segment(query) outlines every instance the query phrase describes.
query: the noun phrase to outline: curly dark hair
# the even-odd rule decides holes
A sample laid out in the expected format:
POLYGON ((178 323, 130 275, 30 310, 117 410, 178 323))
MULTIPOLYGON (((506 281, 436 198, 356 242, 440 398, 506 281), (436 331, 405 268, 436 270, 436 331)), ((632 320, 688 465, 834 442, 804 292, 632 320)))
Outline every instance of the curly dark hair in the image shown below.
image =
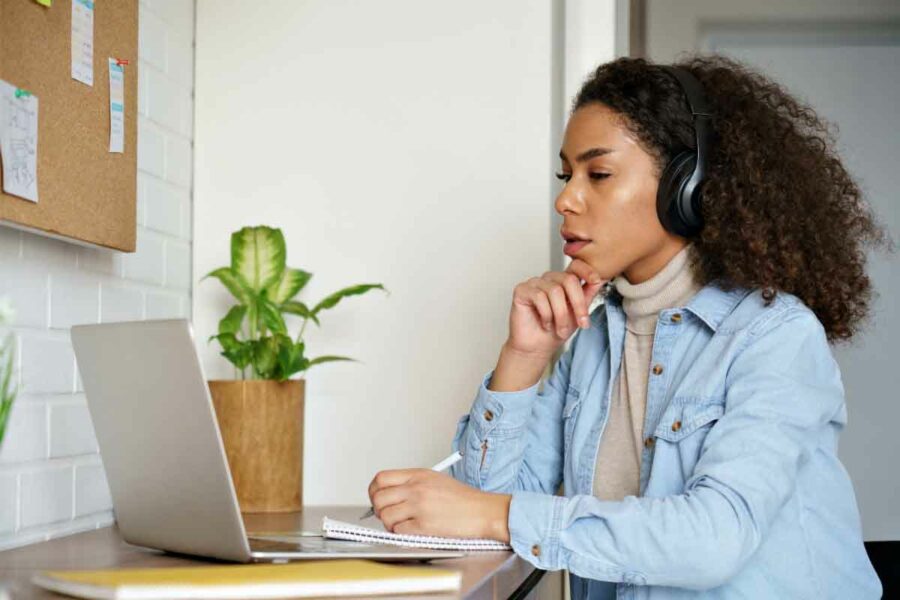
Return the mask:
MULTIPOLYGON (((868 315, 873 292, 866 268, 866 247, 894 248, 889 236, 874 217, 859 188, 836 154, 834 127, 774 81, 745 64, 719 54, 694 54, 674 64, 691 72, 701 82, 714 114, 712 124, 715 138, 702 191, 701 209, 705 225, 692 244, 691 264, 701 283, 714 283, 723 289, 762 288, 765 300, 770 303, 779 290, 796 295, 817 315, 830 342, 850 340, 868 315)), ((677 152, 695 147, 691 113, 679 84, 659 66, 641 58, 623 57, 599 66, 584 82, 573 101, 571 111, 598 101, 624 117, 623 124, 654 159, 659 173, 677 152)))

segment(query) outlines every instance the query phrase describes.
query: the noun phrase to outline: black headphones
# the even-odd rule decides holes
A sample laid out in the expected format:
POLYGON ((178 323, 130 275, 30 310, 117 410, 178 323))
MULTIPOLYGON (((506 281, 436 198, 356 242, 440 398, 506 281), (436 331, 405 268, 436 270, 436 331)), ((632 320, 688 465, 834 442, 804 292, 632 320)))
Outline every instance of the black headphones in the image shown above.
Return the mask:
POLYGON ((696 142, 695 150, 683 150, 676 154, 664 168, 660 177, 657 198, 657 212, 659 219, 666 230, 684 237, 697 235, 703 227, 703 220, 701 212, 701 192, 700 187, 707 172, 707 160, 713 140, 713 132, 711 124, 711 113, 701 84, 687 69, 666 65, 660 65, 663 70, 670 74, 677 80, 685 94, 692 116, 696 142))

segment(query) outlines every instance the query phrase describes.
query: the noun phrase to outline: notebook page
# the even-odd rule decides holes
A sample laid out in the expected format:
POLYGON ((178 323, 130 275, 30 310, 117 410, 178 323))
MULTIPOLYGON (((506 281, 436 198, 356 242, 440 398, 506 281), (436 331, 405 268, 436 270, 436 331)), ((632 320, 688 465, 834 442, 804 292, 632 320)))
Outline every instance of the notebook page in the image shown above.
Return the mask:
POLYGON ((409 547, 437 549, 469 550, 476 551, 488 551, 507 550, 511 549, 509 545, 495 540, 485 539, 440 537, 404 534, 398 534, 332 519, 326 516, 323 520, 322 530, 325 537, 373 543, 391 544, 409 547))

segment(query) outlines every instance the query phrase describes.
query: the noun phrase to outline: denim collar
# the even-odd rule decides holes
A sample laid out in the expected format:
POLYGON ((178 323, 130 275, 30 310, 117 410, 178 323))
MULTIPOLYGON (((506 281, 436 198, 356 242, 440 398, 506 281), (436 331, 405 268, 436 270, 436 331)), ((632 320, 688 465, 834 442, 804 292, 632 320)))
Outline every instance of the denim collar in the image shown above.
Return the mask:
MULTIPOLYGON (((714 332, 716 331, 726 316, 732 312, 736 305, 752 291, 745 288, 734 288, 730 290, 725 290, 714 284, 707 284, 693 296, 686 306, 680 308, 695 315, 714 332)), ((611 287, 607 287, 603 289, 607 313, 612 310, 619 312, 624 312, 621 307, 622 296, 611 287)), ((666 310, 672 310, 679 307, 674 307, 666 310)), ((609 315, 607 314, 607 321, 609 322, 609 315)))

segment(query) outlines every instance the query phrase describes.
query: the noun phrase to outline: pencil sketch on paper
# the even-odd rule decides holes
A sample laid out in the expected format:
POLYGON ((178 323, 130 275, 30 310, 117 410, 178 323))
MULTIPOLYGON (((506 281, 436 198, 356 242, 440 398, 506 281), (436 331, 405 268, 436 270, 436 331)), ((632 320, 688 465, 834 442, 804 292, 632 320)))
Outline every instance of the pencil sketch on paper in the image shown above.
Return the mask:
POLYGON ((28 93, 17 93, 17 88, 4 81, 0 81, 0 158, 3 170, 3 191, 36 202, 38 201, 37 186, 38 98, 28 93))

